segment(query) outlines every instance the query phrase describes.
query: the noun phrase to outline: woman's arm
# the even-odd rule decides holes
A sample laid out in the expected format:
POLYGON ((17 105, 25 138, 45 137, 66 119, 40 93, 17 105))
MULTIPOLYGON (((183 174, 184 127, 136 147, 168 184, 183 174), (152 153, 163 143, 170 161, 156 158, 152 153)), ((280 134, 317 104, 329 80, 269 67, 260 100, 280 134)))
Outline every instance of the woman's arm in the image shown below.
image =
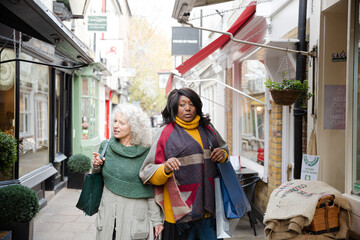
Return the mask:
POLYGON ((229 154, 229 151, 227 143, 224 140, 219 133, 214 127, 211 123, 210 126, 214 131, 216 135, 219 145, 219 147, 214 149, 211 154, 210 156, 213 161, 213 158, 215 162, 217 162, 222 163, 226 161, 229 154))
POLYGON ((148 207, 148 211, 150 219, 150 220, 155 228, 155 236, 158 236, 162 231, 164 227, 163 226, 164 218, 160 208, 156 203, 154 199, 155 198, 149 198, 147 199, 148 207))

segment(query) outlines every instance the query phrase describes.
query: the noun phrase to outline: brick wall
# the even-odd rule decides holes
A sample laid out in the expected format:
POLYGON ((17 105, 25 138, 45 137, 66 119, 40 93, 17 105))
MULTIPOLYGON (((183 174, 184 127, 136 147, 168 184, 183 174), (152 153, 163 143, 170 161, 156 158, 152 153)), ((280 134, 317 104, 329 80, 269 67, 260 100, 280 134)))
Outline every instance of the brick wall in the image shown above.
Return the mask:
POLYGON ((255 190, 255 194, 254 198, 255 204, 260 211, 265 212, 270 195, 274 189, 281 185, 282 161, 282 106, 274 104, 272 104, 269 119, 269 152, 268 175, 268 183, 266 183, 259 181, 257 185, 255 190))
MULTIPOLYGON (((233 112, 232 110, 233 106, 233 92, 231 89, 227 88, 225 89, 226 97, 226 105, 230 110, 226 112, 227 126, 227 142, 230 154, 231 155, 232 155, 233 143, 233 120, 232 116, 233 112)), ((228 69, 227 68, 226 77, 226 84, 232 86, 233 86, 233 80, 232 68, 228 69)))

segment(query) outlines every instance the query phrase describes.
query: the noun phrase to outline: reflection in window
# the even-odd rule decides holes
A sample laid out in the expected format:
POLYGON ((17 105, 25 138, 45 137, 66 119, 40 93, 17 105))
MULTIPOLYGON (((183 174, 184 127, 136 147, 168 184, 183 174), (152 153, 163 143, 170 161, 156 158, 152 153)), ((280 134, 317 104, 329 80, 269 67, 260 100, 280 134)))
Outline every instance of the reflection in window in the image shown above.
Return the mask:
MULTIPOLYGON (((264 132, 264 123, 265 111, 264 105, 257 101, 246 97, 240 97, 240 120, 241 148, 241 155, 249 159, 257 162, 263 165, 264 159, 264 141, 265 137, 264 132)), ((265 102, 265 88, 264 83, 266 76, 266 71, 264 66, 260 61, 254 60, 247 60, 242 62, 241 71, 241 91, 262 102, 265 102)))
MULTIPOLYGON (((20 143, 19 148, 20 152, 19 159, 19 175, 20 177, 44 165, 49 163, 48 144, 49 129, 48 122, 48 86, 49 72, 48 67, 45 66, 22 62, 20 66, 20 100, 19 137, 20 143)), ((21 54, 21 57, 28 60, 36 61, 37 60, 25 54, 21 54)))
POLYGON ((82 112, 82 139, 84 140, 93 138, 97 136, 96 125, 96 91, 97 87, 96 85, 97 83, 95 79, 88 78, 83 78, 82 81, 82 104, 81 108, 82 112))

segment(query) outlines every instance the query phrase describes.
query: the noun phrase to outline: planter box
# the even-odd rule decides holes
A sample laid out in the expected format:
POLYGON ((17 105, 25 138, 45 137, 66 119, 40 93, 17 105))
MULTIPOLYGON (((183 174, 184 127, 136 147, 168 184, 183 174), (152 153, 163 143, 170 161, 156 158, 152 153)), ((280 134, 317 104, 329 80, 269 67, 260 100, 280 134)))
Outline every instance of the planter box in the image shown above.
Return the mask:
POLYGON ((19 240, 33 240, 34 220, 33 218, 32 220, 28 222, 16 223, 12 223, 0 226, 0 231, 6 231, 11 230, 12 232, 12 239, 19 240))
POLYGON ((82 173, 70 172, 69 170, 68 174, 68 178, 67 187, 73 189, 82 189, 85 179, 86 173, 82 173))
POLYGON ((0 240, 12 240, 12 231, 0 231, 0 240))

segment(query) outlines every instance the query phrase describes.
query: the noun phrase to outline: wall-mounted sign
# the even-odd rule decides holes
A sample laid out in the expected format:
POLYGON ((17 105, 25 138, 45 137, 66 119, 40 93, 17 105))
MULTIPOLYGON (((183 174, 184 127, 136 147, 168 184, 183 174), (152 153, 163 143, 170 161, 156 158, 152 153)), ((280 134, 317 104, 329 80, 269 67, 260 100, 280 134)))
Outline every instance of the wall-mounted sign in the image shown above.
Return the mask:
POLYGON ((200 49, 199 39, 200 33, 198 29, 196 29, 188 27, 172 27, 172 55, 192 55, 199 51, 200 49))
POLYGON ((324 129, 345 129, 345 118, 346 108, 345 110, 346 104, 346 85, 325 85, 324 108, 324 129))
POLYGON ((301 179, 304 180, 317 180, 318 176, 319 163, 320 157, 315 155, 311 155, 303 154, 302 160, 301 175, 301 179))
POLYGON ((107 31, 107 16, 88 16, 88 31, 99 31, 103 32, 107 31))
POLYGON ((332 56, 332 61, 335 62, 341 62, 346 61, 347 55, 347 53, 343 50, 339 53, 333 53, 332 56))

